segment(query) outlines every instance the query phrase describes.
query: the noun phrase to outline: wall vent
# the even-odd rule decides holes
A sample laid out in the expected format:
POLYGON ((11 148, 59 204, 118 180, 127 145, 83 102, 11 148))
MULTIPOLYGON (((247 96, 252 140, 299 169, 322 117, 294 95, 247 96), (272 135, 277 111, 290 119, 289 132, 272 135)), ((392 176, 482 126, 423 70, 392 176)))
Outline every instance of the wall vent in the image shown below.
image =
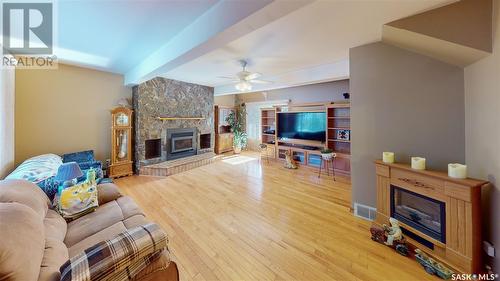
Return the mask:
POLYGON ((365 205, 357 203, 354 203, 354 215, 361 218, 371 221, 372 221, 375 219, 376 213, 376 208, 375 208, 365 205))

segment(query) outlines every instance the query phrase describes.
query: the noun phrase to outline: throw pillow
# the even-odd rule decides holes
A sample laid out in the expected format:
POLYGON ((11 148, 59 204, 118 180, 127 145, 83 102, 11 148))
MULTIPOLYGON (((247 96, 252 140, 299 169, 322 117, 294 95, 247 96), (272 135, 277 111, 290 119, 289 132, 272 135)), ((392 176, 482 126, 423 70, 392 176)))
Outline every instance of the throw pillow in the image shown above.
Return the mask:
POLYGON ((67 220, 73 220, 95 210, 98 206, 98 199, 96 179, 96 174, 95 170, 91 169, 87 173, 87 179, 83 182, 62 190, 57 202, 57 208, 60 214, 67 220))

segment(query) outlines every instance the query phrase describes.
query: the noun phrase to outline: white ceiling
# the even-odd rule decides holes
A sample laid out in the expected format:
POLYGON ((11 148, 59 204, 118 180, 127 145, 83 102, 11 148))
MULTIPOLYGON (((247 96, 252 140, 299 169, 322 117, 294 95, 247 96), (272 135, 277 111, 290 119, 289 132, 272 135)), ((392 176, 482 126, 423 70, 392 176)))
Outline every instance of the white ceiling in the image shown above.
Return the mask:
POLYGON ((170 0, 166 1, 158 0, 137 1, 131 0, 112 1, 108 0, 80 0, 74 1, 62 0, 57 2, 57 45, 56 54, 62 59, 70 63, 81 64, 117 73, 125 73, 146 57, 170 40, 181 30, 190 24, 215 4, 218 0, 170 0))
MULTIPOLYGON (((236 92, 233 86, 223 87, 228 81, 217 76, 230 76, 242 69, 236 60, 243 59, 249 59, 248 70, 264 73, 262 79, 275 80, 273 84, 266 86, 254 85, 262 90, 315 82, 313 77, 304 80, 300 76, 309 69, 313 70, 329 64, 341 63, 346 68, 345 72, 340 71, 339 77, 330 77, 330 80, 343 79, 348 71, 348 64, 342 63, 348 58, 349 48, 381 40, 382 24, 429 9, 450 1, 442 0, 358 1, 339 1, 316 1, 268 24, 220 48, 184 64, 162 75, 164 77, 206 85, 216 86, 216 94, 227 94, 236 92), (285 86, 281 81, 286 76, 285 86), (302 74, 292 75, 296 72, 302 74)), ((321 76, 323 82, 325 77, 321 76)))
POLYGON ((265 90, 347 78, 349 74, 348 56, 349 48, 380 40, 383 24, 454 1, 453 0, 257 0, 236 1, 232 0, 58 0, 57 5, 57 27, 55 52, 62 62, 124 74, 126 85, 137 84, 158 75, 173 79, 214 86, 216 94, 235 93, 234 86, 217 76, 230 76, 241 70, 237 60, 242 59, 249 60, 248 70, 264 73, 263 79, 276 81, 269 85, 256 85, 255 90, 265 90))

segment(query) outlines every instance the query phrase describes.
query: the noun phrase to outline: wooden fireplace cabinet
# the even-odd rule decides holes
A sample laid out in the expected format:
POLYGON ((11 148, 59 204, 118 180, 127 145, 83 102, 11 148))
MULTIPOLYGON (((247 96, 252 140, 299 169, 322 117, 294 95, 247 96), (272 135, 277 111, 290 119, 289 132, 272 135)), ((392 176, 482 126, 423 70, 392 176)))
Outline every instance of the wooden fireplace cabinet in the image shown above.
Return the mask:
POLYGON ((444 203, 445 207, 445 242, 439 241, 402 222, 400 224, 409 243, 422 250, 431 256, 462 273, 478 273, 483 272, 482 264, 481 229, 481 189, 488 182, 469 178, 465 179, 457 179, 448 177, 447 173, 427 170, 415 170, 406 164, 388 164, 378 160, 376 162, 377 214, 375 222, 379 224, 388 224, 388 220, 391 215, 391 185, 444 203))

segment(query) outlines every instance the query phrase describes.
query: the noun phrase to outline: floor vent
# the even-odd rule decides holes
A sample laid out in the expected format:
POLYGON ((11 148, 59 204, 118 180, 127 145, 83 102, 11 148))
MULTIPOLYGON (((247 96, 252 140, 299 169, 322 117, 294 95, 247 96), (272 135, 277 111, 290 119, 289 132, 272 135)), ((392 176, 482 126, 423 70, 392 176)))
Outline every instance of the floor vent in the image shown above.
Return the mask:
POLYGON ((354 215, 361 218, 372 221, 375 219, 376 213, 376 208, 375 208, 357 203, 354 203, 354 215))

